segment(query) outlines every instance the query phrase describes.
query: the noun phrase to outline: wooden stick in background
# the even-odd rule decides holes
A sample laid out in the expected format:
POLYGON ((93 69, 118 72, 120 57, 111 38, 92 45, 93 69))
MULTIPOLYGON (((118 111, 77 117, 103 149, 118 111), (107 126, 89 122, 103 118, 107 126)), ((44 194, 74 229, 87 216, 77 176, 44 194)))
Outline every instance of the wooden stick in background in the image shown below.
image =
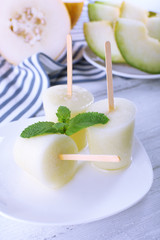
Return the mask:
POLYGON ((70 96, 72 96, 72 38, 70 34, 68 34, 67 37, 67 94, 70 96))
POLYGON ((109 41, 108 40, 105 44, 105 48, 106 60, 106 65, 107 81, 107 86, 108 100, 109 108, 109 112, 114 110, 114 99, 113 88, 112 71, 112 66, 111 49, 111 45, 109 41))

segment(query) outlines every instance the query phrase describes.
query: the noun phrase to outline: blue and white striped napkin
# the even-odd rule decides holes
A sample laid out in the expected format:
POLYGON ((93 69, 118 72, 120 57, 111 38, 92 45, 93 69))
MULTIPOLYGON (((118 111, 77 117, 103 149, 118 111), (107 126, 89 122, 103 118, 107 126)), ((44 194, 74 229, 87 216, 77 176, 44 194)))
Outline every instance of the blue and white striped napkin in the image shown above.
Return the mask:
MULTIPOLYGON (((67 54, 65 50, 56 62, 54 61, 43 53, 39 53, 32 56, 26 59, 17 66, 10 65, 1 55, 0 58, 0 123, 5 123, 17 120, 21 118, 26 118, 34 116, 42 107, 42 92, 50 86, 57 84, 63 84, 67 82, 66 61, 66 56, 67 54)), ((85 4, 84 9, 81 17, 76 26, 71 32, 73 41, 73 82, 91 81, 95 81, 105 78, 105 73, 101 70, 97 69, 93 66, 88 63, 83 59, 82 55, 85 44, 83 33, 83 22, 88 21, 87 12, 87 7, 85 4)))

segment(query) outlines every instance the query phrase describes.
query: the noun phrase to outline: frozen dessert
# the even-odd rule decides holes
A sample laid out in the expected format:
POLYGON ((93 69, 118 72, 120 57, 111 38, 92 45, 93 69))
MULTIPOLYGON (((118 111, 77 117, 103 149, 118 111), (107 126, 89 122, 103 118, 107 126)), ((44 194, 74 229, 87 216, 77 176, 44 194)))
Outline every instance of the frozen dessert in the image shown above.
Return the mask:
POLYGON ((68 136, 60 134, 51 134, 47 135, 38 136, 31 138, 26 138, 18 137, 15 144, 13 152, 15 161, 22 169, 26 171, 37 179, 42 183, 52 188, 58 188, 62 186, 72 179, 76 173, 77 167, 77 161, 63 161, 59 159, 59 154, 68 154, 66 153, 74 154, 78 153, 77 147, 74 141, 68 136))
MULTIPOLYGON (((54 86, 47 89, 44 94, 43 97, 43 102, 46 119, 49 121, 57 122, 57 118, 56 113, 59 106, 64 106, 68 107, 71 111, 71 117, 73 117, 78 114, 84 112, 86 112, 87 108, 93 103, 94 99, 93 95, 88 91, 85 89, 78 86, 72 86, 72 94, 71 96, 67 95, 67 85, 57 85, 59 86, 54 86)), ((76 133, 71 136, 72 138, 76 143, 79 151, 83 149, 86 145, 87 144, 86 135, 86 130, 84 129, 76 133)))
POLYGON ((106 114, 110 121, 105 125, 97 125, 87 128, 87 134, 89 149, 91 154, 99 154, 118 155, 121 161, 117 163, 113 163, 95 162, 94 165, 101 169, 108 170, 114 170, 122 168, 129 166, 131 162, 132 150, 134 130, 134 126, 136 109, 133 103, 127 99, 119 98, 114 98, 114 110, 110 112, 108 110, 108 100, 106 99, 96 102, 89 107, 88 111, 97 111, 106 114))

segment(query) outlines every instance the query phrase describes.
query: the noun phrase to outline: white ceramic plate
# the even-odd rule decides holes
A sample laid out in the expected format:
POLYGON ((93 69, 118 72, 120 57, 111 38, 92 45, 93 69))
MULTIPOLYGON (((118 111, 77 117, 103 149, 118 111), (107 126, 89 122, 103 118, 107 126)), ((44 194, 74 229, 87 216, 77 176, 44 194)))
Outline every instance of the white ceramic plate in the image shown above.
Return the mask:
MULTIPOLYGON (((141 71, 126 64, 122 64, 116 63, 118 64, 113 63, 112 66, 112 71, 113 75, 116 75, 122 77, 128 78, 145 79, 156 79, 160 78, 160 74, 149 74, 145 72, 141 71)), ((86 46, 83 52, 83 57, 90 63, 96 67, 105 71, 106 71, 105 64, 103 60, 98 57, 92 52, 88 46, 86 46)))
POLYGON ((85 163, 72 181, 59 190, 52 190, 42 185, 31 176, 18 167, 13 160, 12 150, 16 138, 25 127, 34 122, 45 120, 42 118, 33 118, 35 119, 23 120, 14 122, 0 128, 0 213, 4 216, 15 219, 32 222, 59 225, 69 225, 85 223, 105 218, 120 212, 134 205, 144 197, 151 187, 153 179, 153 174, 150 161, 141 143, 135 138, 133 154, 133 162, 130 167, 124 170, 118 171, 103 172, 97 170, 89 164, 85 163))

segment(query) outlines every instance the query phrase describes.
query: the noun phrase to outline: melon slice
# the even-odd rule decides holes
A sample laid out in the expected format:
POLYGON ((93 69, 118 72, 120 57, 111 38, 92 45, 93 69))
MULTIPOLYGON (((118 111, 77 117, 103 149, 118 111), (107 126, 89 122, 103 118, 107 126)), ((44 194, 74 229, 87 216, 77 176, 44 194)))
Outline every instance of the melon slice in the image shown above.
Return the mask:
POLYGON ((115 2, 114 2, 111 0, 106 0, 102 1, 95 1, 95 3, 103 4, 115 7, 120 7, 121 3, 115 2))
POLYGON ((110 41, 111 42, 112 56, 112 61, 115 62, 124 62, 124 60, 121 55, 116 43, 114 36, 114 31, 110 22, 106 21, 98 21, 96 22, 92 22, 84 23, 84 32, 85 38, 88 44, 88 45, 93 52, 102 59, 105 60, 105 43, 106 41, 110 41))
POLYGON ((51 0, 23 0, 19 1, 17 0, 13 1, 9 0, 6 0, 2 5, 0 9, 0 14, 1 18, 0 25, 0 51, 3 56, 10 62, 16 64, 20 62, 25 58, 30 56, 35 53, 39 52, 43 52, 51 57, 51 58, 56 59, 64 49, 66 44, 66 36, 70 31, 70 18, 68 14, 67 10, 63 3, 59 0, 49 1, 51 0))
POLYGON ((154 17, 157 16, 157 13, 152 11, 149 11, 148 14, 149 19, 150 17, 154 17))
POLYGON ((120 7, 120 17, 124 18, 135 19, 141 21, 145 23, 147 22, 148 12, 148 11, 134 5, 126 2, 122 2, 121 6, 120 7))
POLYGON ((148 32, 146 26, 141 22, 136 20, 130 19, 118 18, 120 19, 116 22, 115 29, 115 36, 117 43, 118 46, 122 55, 128 64, 132 65, 132 66, 149 73, 160 73, 160 42, 156 39, 152 38, 148 36, 148 32))
POLYGON ((90 21, 94 21, 105 20, 113 22, 118 18, 119 14, 119 8, 107 5, 95 3, 91 4, 88 4, 88 13, 90 21))
POLYGON ((158 39, 160 42, 160 17, 150 17, 152 18, 148 18, 146 25, 149 32, 149 35, 154 38, 158 39))
POLYGON ((71 20, 71 27, 73 28, 76 24, 81 14, 83 8, 84 2, 84 0, 63 0, 64 3, 69 13, 71 20))

